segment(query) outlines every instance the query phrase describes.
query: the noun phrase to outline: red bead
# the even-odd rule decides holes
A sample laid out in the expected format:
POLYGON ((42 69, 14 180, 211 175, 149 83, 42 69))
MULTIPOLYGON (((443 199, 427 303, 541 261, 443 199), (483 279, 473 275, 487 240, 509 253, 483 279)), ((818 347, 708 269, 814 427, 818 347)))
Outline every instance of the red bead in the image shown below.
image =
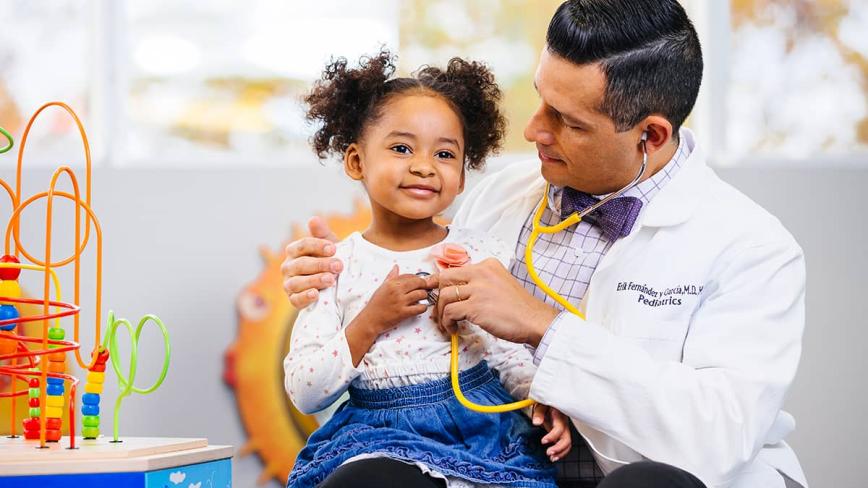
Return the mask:
MULTIPOLYGON (((0 268, 0 279, 5 280, 17 280, 20 274, 21 270, 20 268, 0 268)), ((9 255, 3 255, 0 259, 0 263, 21 263, 15 256, 9 255)))
POLYGON ((90 370, 90 371, 95 372, 105 372, 106 370, 106 364, 104 363, 101 364, 97 363, 90 370))
POLYGON ((46 421, 46 428, 49 429, 53 430, 57 430, 61 429, 62 422, 62 418, 47 418, 46 421))
POLYGON ((29 387, 32 388, 38 388, 40 383, 38 378, 31 378, 29 381, 29 387))
POLYGON ((39 418, 30 418, 23 421, 24 430, 27 431, 35 430, 38 431, 40 427, 39 418))
POLYGON ((92 357, 96 356, 96 360, 95 364, 105 364, 109 357, 109 351, 101 345, 97 351, 92 352, 92 357))
POLYGON ((56 429, 47 429, 46 432, 46 440, 50 442, 56 442, 60 440, 61 436, 61 431, 56 429))
POLYGON ((37 440, 40 438, 40 434, 39 429, 35 429, 37 430, 28 430, 24 432, 25 438, 25 439, 32 440, 37 440))
POLYGON ((29 398, 29 407, 34 408, 38 407, 40 406, 39 402, 39 398, 29 398))

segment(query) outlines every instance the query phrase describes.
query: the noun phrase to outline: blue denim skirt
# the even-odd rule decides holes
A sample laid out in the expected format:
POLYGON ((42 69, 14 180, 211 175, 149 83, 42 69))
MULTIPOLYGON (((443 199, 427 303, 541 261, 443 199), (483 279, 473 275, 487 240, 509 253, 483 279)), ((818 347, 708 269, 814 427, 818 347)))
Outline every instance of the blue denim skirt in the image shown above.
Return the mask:
MULTIPOLYGON (((311 435, 305 447, 298 455, 287 484, 290 488, 315 487, 347 460, 362 454, 380 454, 386 457, 411 463, 420 463, 445 476, 463 479, 478 485, 555 488, 556 469, 549 461, 540 442, 544 432, 530 423, 526 416, 518 411, 488 414, 471 411, 459 403, 453 394, 449 377, 438 380, 409 386, 377 390, 349 388, 350 399, 338 408, 332 418, 311 435)), ((462 390, 467 398, 479 404, 501 404, 514 401, 484 361, 458 375, 462 390)))

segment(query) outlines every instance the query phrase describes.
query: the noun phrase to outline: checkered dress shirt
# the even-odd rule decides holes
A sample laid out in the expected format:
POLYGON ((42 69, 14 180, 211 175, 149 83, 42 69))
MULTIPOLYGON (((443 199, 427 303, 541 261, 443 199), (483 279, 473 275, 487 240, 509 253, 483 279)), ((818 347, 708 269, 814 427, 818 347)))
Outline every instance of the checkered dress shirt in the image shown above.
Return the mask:
MULTIPOLYGON (((541 234, 533 250, 534 264, 540 278, 572 304, 579 306, 595 270, 613 243, 603 238, 599 228, 582 220, 578 225, 572 226, 557 234, 541 234)), ((573 450, 557 463, 559 488, 594 488, 604 476, 583 438, 573 429, 573 450)), ((675 155, 662 169, 623 194, 641 199, 643 203, 643 211, 649 202, 680 168, 689 155, 689 151, 682 138, 675 155)), ((512 275, 521 282, 526 289, 545 302, 559 309, 564 309, 541 290, 529 277, 524 255, 532 228, 533 211, 524 224, 515 252, 516 258, 511 268, 512 275)), ((549 191, 549 205, 542 215, 541 221, 543 225, 555 225, 561 222, 560 209, 561 188, 552 186, 549 191)), ((534 360, 538 364, 544 355, 552 336, 561 322, 556 319, 534 353, 534 360)))

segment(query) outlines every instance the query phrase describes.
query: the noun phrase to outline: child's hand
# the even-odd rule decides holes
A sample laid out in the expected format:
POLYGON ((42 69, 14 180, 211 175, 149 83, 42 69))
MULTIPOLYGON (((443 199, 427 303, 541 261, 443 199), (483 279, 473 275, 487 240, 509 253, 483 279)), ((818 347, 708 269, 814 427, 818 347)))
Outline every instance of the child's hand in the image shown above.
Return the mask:
POLYGON ((419 303, 426 299, 429 286, 427 280, 413 274, 399 275, 398 265, 395 265, 382 284, 374 293, 360 315, 364 314, 366 321, 377 335, 392 329, 406 319, 426 312, 428 306, 419 303))
POLYGON ((554 445, 548 448, 546 452, 552 462, 562 459, 570 450, 572 446, 570 424, 570 419, 558 410, 549 406, 540 404, 535 404, 533 408, 532 421, 534 425, 544 427, 548 433, 542 439, 542 444, 545 445, 554 442, 554 445))

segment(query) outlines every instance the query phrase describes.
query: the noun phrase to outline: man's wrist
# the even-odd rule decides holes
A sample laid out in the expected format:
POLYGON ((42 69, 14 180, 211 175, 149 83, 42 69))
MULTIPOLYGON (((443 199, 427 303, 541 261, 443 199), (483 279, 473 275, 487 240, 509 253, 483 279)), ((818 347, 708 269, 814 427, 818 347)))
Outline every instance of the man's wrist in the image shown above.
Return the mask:
POLYGON ((526 344, 534 348, 538 347, 540 342, 545 335, 550 326, 559 314, 559 311, 543 303, 540 308, 535 318, 529 325, 529 333, 526 341, 526 344))

